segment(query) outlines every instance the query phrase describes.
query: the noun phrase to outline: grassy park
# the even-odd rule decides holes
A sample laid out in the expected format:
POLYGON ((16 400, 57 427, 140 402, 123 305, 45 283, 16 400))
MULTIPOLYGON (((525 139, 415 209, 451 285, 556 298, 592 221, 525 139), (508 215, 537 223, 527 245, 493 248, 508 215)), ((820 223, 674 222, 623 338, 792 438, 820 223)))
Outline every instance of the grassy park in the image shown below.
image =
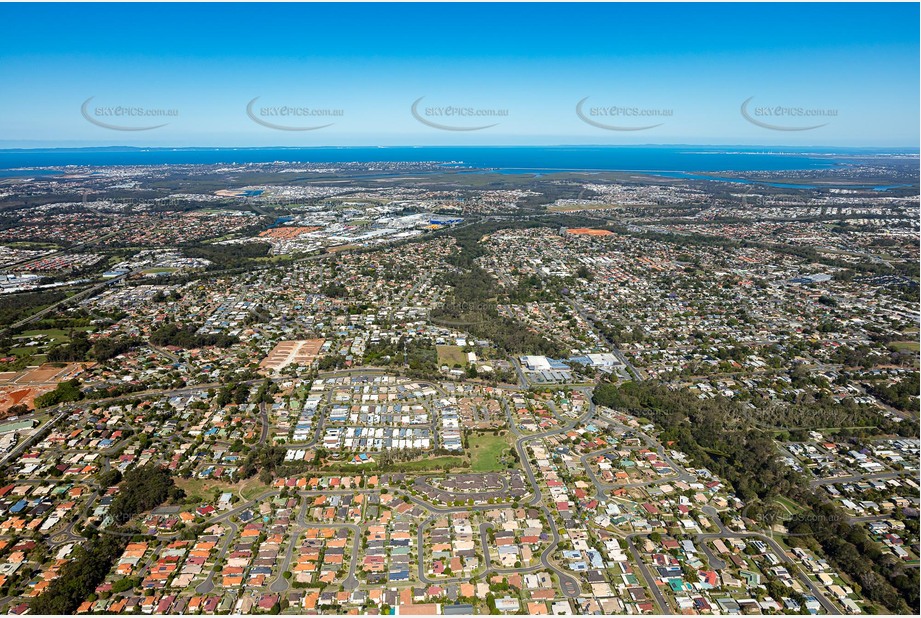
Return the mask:
POLYGON ((495 435, 491 433, 471 433, 468 439, 469 445, 468 451, 471 461, 471 471, 476 472, 496 472, 506 468, 505 460, 510 446, 506 436, 500 435, 495 435))

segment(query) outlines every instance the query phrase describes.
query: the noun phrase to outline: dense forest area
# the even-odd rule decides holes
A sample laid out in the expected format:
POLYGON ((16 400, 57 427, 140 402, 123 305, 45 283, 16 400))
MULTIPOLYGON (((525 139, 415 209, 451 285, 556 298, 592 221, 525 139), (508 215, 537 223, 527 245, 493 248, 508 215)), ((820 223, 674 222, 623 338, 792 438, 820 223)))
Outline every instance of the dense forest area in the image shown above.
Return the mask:
POLYGON ((918 410, 919 391, 921 384, 919 380, 919 372, 915 372, 900 381, 890 385, 877 382, 868 382, 867 390, 886 404, 903 411, 918 410))
POLYGON ((762 399, 754 399, 755 407, 747 412, 759 428, 786 430, 789 435, 799 435, 801 439, 806 439, 804 434, 811 430, 846 427, 867 435, 876 434, 893 434, 912 437, 917 435, 918 424, 907 422, 898 422, 881 416, 877 407, 857 404, 853 398, 845 398, 839 402, 829 396, 822 398, 803 398, 795 404, 777 403, 762 399))
POLYGON ((168 469, 153 464, 149 464, 144 466, 131 469, 124 476, 119 486, 119 490, 112 502, 108 513, 118 525, 123 525, 136 515, 160 505, 168 499, 178 499, 183 491, 175 487, 173 480, 168 469))
POLYGON ((124 353, 141 344, 141 339, 129 337, 109 337, 101 338, 91 342, 85 333, 76 332, 68 343, 55 346, 48 351, 47 358, 48 362, 60 362, 105 361, 124 353))
POLYGON ((101 584, 126 545, 129 538, 120 536, 102 535, 76 548, 74 558, 63 567, 59 575, 42 594, 30 602, 30 613, 41 615, 66 615, 73 614, 83 601, 101 584))
POLYGON ((173 323, 167 323, 151 333, 150 338, 150 343, 160 346, 174 346, 186 349, 191 349, 209 346, 215 346, 223 348, 229 347, 238 341, 236 337, 223 334, 201 334, 197 332, 199 327, 194 325, 180 325, 173 323))
MULTIPOLYGON (((30 602, 30 613, 42 615, 62 615, 73 614, 82 602, 95 592, 97 586, 102 583, 130 539, 130 535, 114 535, 90 529, 90 541, 76 548, 74 559, 67 563, 45 592, 30 602)), ((131 470, 124 475, 109 512, 117 528, 126 523, 137 514, 154 508, 170 498, 180 499, 183 493, 175 486, 168 470, 152 464, 131 470)))
POLYGON ((0 295, 0 325, 8 326, 34 313, 41 308, 60 301, 67 297, 66 293, 60 290, 49 290, 17 293, 0 295))
POLYGON ((660 441, 673 442, 676 448, 687 454, 695 465, 705 467, 730 482, 737 495, 749 504, 768 506, 777 496, 784 496, 808 507, 788 524, 791 533, 803 534, 787 538, 789 544, 804 543, 828 557, 832 564, 857 584, 868 599, 890 611, 908 613, 919 606, 917 575, 893 556, 883 554, 860 526, 849 523, 843 512, 812 489, 804 478, 780 461, 772 437, 752 425, 746 411, 739 403, 723 398, 700 400, 686 390, 671 390, 659 384, 630 382, 621 385, 603 384, 596 388, 593 398, 595 404, 614 408, 651 421, 661 429, 660 441))
POLYGON ((270 243, 256 242, 250 243, 240 243, 229 245, 199 243, 182 246, 182 252, 189 257, 209 260, 212 263, 208 266, 208 270, 220 270, 247 266, 259 258, 267 257, 271 248, 270 243))
MULTIPOLYGON (((500 229, 530 227, 539 227, 546 224, 530 221, 510 223, 478 224, 457 230, 453 234, 459 249, 446 259, 456 269, 440 274, 439 283, 447 286, 452 290, 444 305, 431 313, 433 322, 451 326, 461 326, 473 335, 491 340, 500 351, 511 355, 525 353, 559 357, 565 352, 557 343, 527 328, 516 320, 500 315, 498 310, 499 298, 504 292, 496 285, 495 280, 475 263, 475 258, 484 254, 484 250, 479 241, 486 234, 500 229)), ((518 295, 529 293, 519 289, 511 292, 518 295)))
POLYGON ((83 394, 80 388, 80 382, 77 378, 59 383, 54 390, 39 396, 35 398, 35 408, 44 408, 68 402, 77 401, 83 398, 83 394))
POLYGON ((779 461, 772 437, 746 422, 746 415, 735 402, 721 398, 700 400, 687 390, 674 391, 658 384, 630 382, 622 385, 602 384, 596 388, 593 399, 596 404, 614 408, 651 421, 663 430, 659 438, 663 443, 672 442, 694 460, 731 483, 739 497, 747 501, 757 498, 763 500, 788 490, 797 482, 790 470, 779 461))
POLYGON ((375 365, 379 366, 396 364, 403 365, 405 360, 408 375, 419 378, 431 378, 437 375, 439 367, 437 360, 437 351, 432 341, 427 339, 409 339, 403 336, 398 342, 383 341, 369 345, 365 351, 363 363, 367 365, 375 365))
POLYGON ((475 336, 491 340, 499 350, 507 354, 542 354, 559 358, 564 352, 563 348, 553 341, 529 329, 516 320, 499 314, 497 297, 499 293, 492 278, 475 264, 466 270, 441 274, 439 283, 450 287, 452 291, 442 306, 431 313, 433 323, 449 326, 460 326, 475 336))

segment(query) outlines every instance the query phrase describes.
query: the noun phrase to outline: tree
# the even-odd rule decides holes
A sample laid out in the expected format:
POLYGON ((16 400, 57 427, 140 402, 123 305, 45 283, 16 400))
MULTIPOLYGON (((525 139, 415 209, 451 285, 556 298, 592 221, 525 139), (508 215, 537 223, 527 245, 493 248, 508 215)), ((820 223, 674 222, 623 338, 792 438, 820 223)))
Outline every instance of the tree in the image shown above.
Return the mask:
POLYGON ((45 592, 30 602, 31 613, 42 615, 71 615, 105 578, 115 561, 121 554, 127 541, 127 537, 108 535, 100 535, 76 549, 74 559, 63 567, 59 576, 53 580, 45 592))
POLYGON ((75 378, 58 384, 55 390, 35 398, 35 404, 37 408, 44 408, 60 404, 65 402, 76 401, 84 397, 80 389, 80 381, 75 378))
POLYGON ((173 491, 175 487, 169 470, 154 464, 150 464, 128 471, 119 485, 119 490, 112 502, 109 513, 113 520, 119 524, 124 524, 137 514, 151 509, 161 504, 171 497, 181 497, 178 493, 173 491))

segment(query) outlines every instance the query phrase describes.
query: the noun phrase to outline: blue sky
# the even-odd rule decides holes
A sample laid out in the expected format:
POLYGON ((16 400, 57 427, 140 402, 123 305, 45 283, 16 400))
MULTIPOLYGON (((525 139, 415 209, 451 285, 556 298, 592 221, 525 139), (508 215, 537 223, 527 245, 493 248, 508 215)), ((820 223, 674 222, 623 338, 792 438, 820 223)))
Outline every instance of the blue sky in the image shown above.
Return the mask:
POLYGON ((919 146, 919 4, 841 4, 400 4, 255 4, 78 5, 0 4, 0 22, 7 26, 0 40, 0 147, 107 145, 176 146, 546 144, 720 144, 864 146, 919 146), (281 106, 339 111, 339 116, 315 118, 270 116, 264 108, 281 106), (102 115, 117 106, 179 112, 166 119, 102 115), (285 127, 333 125, 313 131, 282 131, 257 124, 246 113, 247 104, 258 96, 252 115, 285 127), (487 118, 434 115, 445 106, 508 114, 487 118), (86 110, 91 119, 121 127, 167 125, 147 131, 117 131, 97 126, 81 114, 81 105, 92 96, 86 110), (416 115, 441 125, 460 129, 497 123, 483 130, 444 130, 419 122, 410 107, 422 96, 416 115), (575 111, 584 98, 582 116, 619 129, 659 125, 645 130, 609 130, 586 123, 575 111), (774 129, 749 122, 740 111, 749 97, 748 116, 774 129), (656 117, 628 115, 626 109, 653 113, 656 117))

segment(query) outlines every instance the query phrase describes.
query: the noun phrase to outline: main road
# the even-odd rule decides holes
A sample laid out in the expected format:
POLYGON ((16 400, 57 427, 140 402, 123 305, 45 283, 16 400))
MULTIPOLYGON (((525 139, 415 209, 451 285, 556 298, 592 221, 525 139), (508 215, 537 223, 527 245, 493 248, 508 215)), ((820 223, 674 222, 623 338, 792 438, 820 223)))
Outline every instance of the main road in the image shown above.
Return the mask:
POLYGON ((50 313, 60 307, 95 294, 106 287, 127 277, 131 273, 125 273, 105 280, 75 294, 50 305, 39 311, 10 325, 1 332, 5 333, 14 330, 33 322, 50 313))

